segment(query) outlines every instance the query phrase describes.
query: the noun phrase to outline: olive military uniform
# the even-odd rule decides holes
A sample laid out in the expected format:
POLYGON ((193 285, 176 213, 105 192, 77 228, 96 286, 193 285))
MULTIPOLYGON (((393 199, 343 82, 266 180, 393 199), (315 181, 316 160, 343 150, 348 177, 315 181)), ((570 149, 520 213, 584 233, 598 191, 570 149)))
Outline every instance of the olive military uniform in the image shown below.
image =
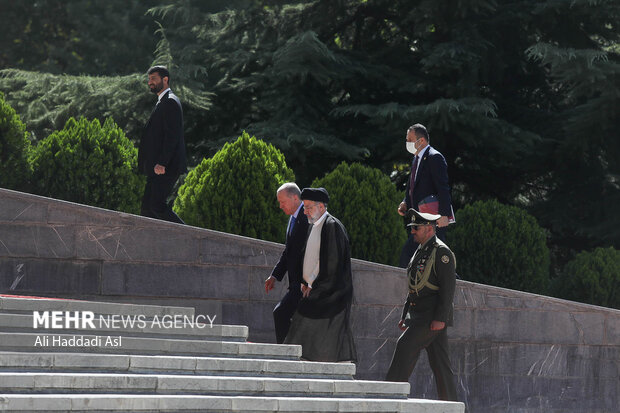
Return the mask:
POLYGON ((428 241, 418 247, 408 266, 409 293, 402 317, 407 328, 399 339, 385 380, 407 382, 414 368, 422 349, 426 349, 430 365, 435 377, 439 400, 456 401, 456 392, 453 372, 450 364, 447 334, 447 326, 452 325, 453 311, 453 300, 456 279, 455 268, 455 257, 451 250, 440 240, 433 235, 428 241), (445 328, 436 331, 430 330, 430 325, 433 320, 445 322, 445 328))

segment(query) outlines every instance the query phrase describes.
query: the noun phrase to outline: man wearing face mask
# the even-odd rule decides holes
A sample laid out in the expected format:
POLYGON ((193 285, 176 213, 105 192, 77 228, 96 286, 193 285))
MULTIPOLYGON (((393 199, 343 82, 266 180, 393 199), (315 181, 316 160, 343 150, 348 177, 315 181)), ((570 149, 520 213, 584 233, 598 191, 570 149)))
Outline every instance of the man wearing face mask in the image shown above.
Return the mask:
MULTIPOLYGON (((412 209, 439 214, 441 216, 437 222, 437 237, 445 241, 447 227, 450 222, 454 222, 452 208, 446 161, 442 154, 429 145, 430 139, 427 130, 424 126, 418 123, 413 125, 408 129, 406 137, 406 150, 414 155, 410 174, 406 187, 405 196, 398 208, 398 213, 404 217, 407 210, 412 209)), ((401 252, 399 263, 400 267, 406 268, 409 261, 418 245, 411 234, 401 252)))

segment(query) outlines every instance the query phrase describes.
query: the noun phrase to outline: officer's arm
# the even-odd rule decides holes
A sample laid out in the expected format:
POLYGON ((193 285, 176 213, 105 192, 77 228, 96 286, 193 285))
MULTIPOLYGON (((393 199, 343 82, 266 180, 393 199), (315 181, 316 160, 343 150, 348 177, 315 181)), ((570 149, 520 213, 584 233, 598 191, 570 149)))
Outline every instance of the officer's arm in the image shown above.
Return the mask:
POLYGON ((439 298, 433 319, 434 320, 443 322, 447 322, 452 306, 456 283, 455 268, 455 260, 454 256, 450 250, 444 247, 437 250, 435 261, 435 269, 438 281, 439 290, 438 294, 439 298))
POLYGON ((401 320, 405 320, 406 317, 409 309, 410 303, 409 299, 408 298, 406 302, 405 302, 401 317, 401 320))

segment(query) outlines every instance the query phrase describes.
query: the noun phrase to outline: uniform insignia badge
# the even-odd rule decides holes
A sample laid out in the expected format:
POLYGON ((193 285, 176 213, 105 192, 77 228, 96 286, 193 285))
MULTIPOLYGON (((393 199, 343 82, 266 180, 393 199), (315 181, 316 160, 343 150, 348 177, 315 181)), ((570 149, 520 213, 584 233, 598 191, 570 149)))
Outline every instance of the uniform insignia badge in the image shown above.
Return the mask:
POLYGON ((449 263, 450 260, 448 256, 447 255, 443 255, 441 258, 441 261, 445 264, 449 263))

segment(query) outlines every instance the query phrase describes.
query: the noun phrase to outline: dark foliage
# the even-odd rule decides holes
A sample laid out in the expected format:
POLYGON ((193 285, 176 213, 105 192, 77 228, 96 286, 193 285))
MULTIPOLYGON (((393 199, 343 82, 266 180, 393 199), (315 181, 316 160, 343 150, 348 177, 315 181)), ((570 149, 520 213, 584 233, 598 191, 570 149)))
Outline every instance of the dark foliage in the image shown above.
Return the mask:
POLYGON ((388 177, 379 170, 356 163, 349 165, 343 162, 335 170, 316 180, 312 183, 312 187, 325 187, 330 195, 330 201, 328 207, 329 212, 341 221, 349 233, 353 257, 375 262, 391 265, 397 265, 401 247, 406 239, 406 233, 403 229, 403 221, 396 211, 396 207, 403 198, 403 194, 398 191, 388 177))
POLYGON ((284 242, 287 216, 280 211, 275 193, 281 184, 294 180, 294 173, 287 166, 283 154, 273 146, 253 137, 244 132, 234 143, 227 144, 211 158, 205 159, 187 175, 174 204, 174 209, 185 222, 192 225, 266 240, 284 242))
POLYGON ((495 200, 491 201, 478 201, 457 212, 456 223, 450 226, 448 233, 449 245, 455 254, 457 262, 457 272, 465 280, 542 294, 546 293, 549 282, 549 251, 544 230, 538 225, 534 217, 517 207, 503 205, 495 200))
POLYGON ((145 180, 143 176, 137 174, 137 150, 112 119, 108 118, 102 126, 97 119, 89 122, 85 117, 78 120, 71 118, 62 130, 53 133, 37 145, 32 154, 33 171, 33 189, 38 194, 59 199, 115 210, 139 214, 141 197, 145 180))
POLYGON ((4 99, 4 95, 0 92, 0 187, 4 188, 20 190, 27 190, 30 179, 31 171, 31 167, 29 161, 30 150, 31 146, 27 136, 26 128, 15 111, 4 99))

